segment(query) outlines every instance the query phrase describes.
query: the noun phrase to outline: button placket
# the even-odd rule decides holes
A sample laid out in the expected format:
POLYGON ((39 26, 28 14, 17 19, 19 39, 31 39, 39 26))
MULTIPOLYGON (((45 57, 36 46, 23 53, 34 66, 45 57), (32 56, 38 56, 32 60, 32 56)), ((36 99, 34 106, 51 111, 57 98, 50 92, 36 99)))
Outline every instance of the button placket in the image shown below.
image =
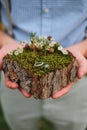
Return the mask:
POLYGON ((45 14, 49 13, 49 8, 45 8, 44 11, 44 13, 47 13, 45 14))
POLYGON ((41 31, 42 35, 46 35, 44 36, 49 35, 50 35, 51 29, 51 18, 50 5, 46 4, 50 2, 47 2, 47 0, 42 0, 42 33, 41 31))

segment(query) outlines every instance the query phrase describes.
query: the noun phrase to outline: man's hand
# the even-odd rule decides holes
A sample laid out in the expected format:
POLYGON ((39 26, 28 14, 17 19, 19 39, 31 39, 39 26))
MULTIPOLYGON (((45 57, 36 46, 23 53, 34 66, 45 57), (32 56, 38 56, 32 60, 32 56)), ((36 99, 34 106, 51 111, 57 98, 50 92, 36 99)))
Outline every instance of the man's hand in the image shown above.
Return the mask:
MULTIPOLYGON (((85 55, 84 49, 85 50, 83 46, 82 48, 82 44, 83 44, 85 43, 81 43, 79 44, 74 45, 71 47, 67 48, 67 50, 68 50, 75 56, 77 60, 79 65, 78 72, 78 77, 79 79, 82 78, 86 73, 87 75, 87 59, 84 57, 85 55)), ((53 97, 55 99, 60 97, 64 95, 69 92, 72 87, 74 83, 70 83, 70 84, 64 87, 64 88, 52 95, 52 99, 53 97)))
MULTIPOLYGON (((0 46, 1 48, 0 48, 0 70, 2 70, 2 66, 3 64, 2 64, 3 57, 6 55, 9 51, 11 51, 11 50, 15 50, 16 48, 20 47, 20 48, 23 48, 23 46, 21 44, 17 43, 16 41, 11 38, 9 36, 3 35, 4 38, 6 38, 6 41, 5 44, 2 44, 0 43, 0 46)), ((19 87, 18 84, 10 81, 9 80, 6 76, 4 76, 5 77, 5 84, 8 88, 10 88, 10 89, 19 89, 24 96, 27 97, 27 98, 30 97, 30 94, 27 93, 25 90, 20 87, 20 86, 19 87)), ((3 38, 1 38, 3 40, 3 38)), ((2 36, 2 35, 1 35, 2 36)), ((1 42, 1 41, 0 41, 1 42)))

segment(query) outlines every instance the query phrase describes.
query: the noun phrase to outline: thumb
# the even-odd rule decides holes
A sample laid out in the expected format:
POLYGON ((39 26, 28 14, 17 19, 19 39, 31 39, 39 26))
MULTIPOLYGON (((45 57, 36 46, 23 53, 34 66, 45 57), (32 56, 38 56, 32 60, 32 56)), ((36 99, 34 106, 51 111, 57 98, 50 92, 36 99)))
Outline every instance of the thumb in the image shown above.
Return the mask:
POLYGON ((84 56, 80 61, 79 65, 78 76, 80 78, 82 78, 86 73, 87 75, 87 60, 84 56))
POLYGON ((2 68, 2 60, 3 58, 1 52, 0 53, 0 71, 2 68))
POLYGON ((3 62, 2 64, 3 60, 3 59, 6 54, 6 52, 4 50, 3 52, 1 48, 0 53, 0 71, 2 68, 3 62))

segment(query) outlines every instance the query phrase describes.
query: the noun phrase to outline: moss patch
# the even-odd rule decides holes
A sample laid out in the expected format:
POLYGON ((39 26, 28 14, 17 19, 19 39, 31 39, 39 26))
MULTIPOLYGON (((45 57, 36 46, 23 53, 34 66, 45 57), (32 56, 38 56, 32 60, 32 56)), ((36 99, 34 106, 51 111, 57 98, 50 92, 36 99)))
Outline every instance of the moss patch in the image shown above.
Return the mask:
POLYGON ((49 54, 51 53, 46 53, 46 54, 42 51, 32 51, 29 49, 24 49, 22 54, 21 52, 18 56, 17 54, 17 56, 13 54, 14 55, 9 55, 9 53, 6 57, 7 59, 11 59, 17 61, 18 64, 22 67, 23 67, 28 70, 28 72, 39 77, 40 77, 52 71, 54 71, 58 69, 61 69, 67 66, 73 59, 72 55, 69 54, 67 55, 62 54, 60 51, 54 51, 56 52, 49 54), (37 64, 39 65, 36 65, 37 64))

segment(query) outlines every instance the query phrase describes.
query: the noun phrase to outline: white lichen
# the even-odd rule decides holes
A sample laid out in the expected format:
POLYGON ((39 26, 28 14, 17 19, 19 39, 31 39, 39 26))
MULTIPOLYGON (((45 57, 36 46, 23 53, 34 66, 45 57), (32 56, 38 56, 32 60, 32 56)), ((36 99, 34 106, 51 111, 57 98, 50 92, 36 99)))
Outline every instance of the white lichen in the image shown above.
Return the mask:
POLYGON ((23 47, 26 47, 24 46, 28 43, 24 40, 20 42, 23 47))
POLYGON ((17 48, 17 50, 19 53, 23 53, 23 48, 17 48))
POLYGON ((60 51, 65 55, 69 54, 68 53, 67 49, 66 51, 62 46, 59 46, 58 49, 60 51))
POLYGON ((14 55, 17 55, 15 56, 19 55, 19 51, 15 50, 14 53, 14 55))
POLYGON ((8 51, 9 56, 10 55, 13 55, 13 51, 8 51))

